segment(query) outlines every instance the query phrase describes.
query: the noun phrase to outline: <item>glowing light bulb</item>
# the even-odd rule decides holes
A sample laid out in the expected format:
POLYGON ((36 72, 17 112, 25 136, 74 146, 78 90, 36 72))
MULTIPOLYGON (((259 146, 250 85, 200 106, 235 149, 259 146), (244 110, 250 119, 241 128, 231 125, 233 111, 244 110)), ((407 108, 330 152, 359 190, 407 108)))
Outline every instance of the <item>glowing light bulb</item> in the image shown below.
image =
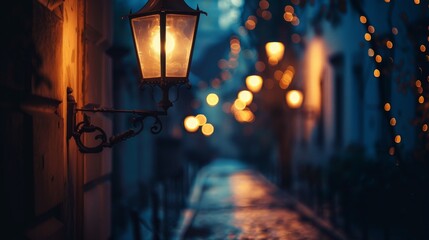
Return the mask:
MULTIPOLYGON (((161 50, 161 44, 159 27, 153 31, 154 33, 152 38, 151 45, 152 49, 158 54, 160 54, 161 50)), ((168 29, 167 28, 166 35, 166 41, 165 48, 166 54, 168 54, 172 52, 175 48, 176 40, 173 34, 168 31, 168 29)))

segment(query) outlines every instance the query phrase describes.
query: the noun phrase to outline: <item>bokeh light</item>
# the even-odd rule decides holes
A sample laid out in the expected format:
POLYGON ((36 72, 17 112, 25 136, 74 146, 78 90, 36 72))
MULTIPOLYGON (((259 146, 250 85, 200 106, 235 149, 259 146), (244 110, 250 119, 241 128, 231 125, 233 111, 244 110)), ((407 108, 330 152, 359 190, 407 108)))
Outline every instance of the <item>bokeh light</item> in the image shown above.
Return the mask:
POLYGON ((195 118, 198 120, 199 126, 202 126, 207 123, 207 118, 206 116, 202 114, 198 114, 195 118))
POLYGON ((206 136, 211 136, 214 132, 214 126, 212 124, 208 123, 207 123, 203 125, 201 129, 202 133, 206 136))
POLYGON ((252 92, 251 92, 247 90, 243 90, 238 93, 238 99, 245 103, 246 105, 250 105, 251 104, 253 100, 253 96, 252 92))
POLYGON ((207 95, 206 100, 209 106, 213 106, 212 107, 217 105, 219 101, 219 99, 218 95, 214 93, 211 93, 207 95))
POLYGON ((286 97, 286 101, 289 107, 294 109, 299 108, 301 107, 303 100, 303 95, 301 91, 296 90, 292 90, 288 92, 287 91, 286 97))
POLYGON ((198 130, 199 126, 199 121, 193 116, 189 116, 184 119, 184 125, 185 129, 189 132, 196 132, 198 130))
POLYGON ((263 81, 262 77, 257 75, 251 75, 246 78, 246 85, 249 90, 255 93, 259 92, 260 91, 262 87, 263 81))
POLYGON ((375 69, 374 72, 374 76, 378 78, 379 76, 380 78, 380 71, 377 69, 375 69))
POLYGON ((277 65, 279 61, 283 58, 285 48, 283 43, 279 42, 267 42, 265 46, 266 52, 270 65, 277 65))

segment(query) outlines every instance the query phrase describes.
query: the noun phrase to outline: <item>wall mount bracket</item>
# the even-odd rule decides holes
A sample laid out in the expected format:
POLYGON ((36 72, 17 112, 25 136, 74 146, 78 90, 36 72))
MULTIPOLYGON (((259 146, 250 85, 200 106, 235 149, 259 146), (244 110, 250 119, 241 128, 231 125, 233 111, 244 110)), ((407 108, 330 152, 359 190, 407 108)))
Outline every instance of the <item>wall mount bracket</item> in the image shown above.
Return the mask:
POLYGON ((127 110, 120 110, 108 108, 102 108, 95 104, 88 104, 81 108, 77 108, 77 104, 75 99, 72 94, 72 88, 68 87, 67 90, 67 138, 69 139, 73 137, 80 152, 85 153, 100 153, 105 148, 110 148, 116 144, 138 135, 144 130, 144 121, 147 117, 155 119, 150 128, 151 133, 156 134, 160 133, 162 130, 162 123, 159 117, 167 115, 167 111, 127 110), (121 133, 108 138, 106 133, 102 128, 91 123, 91 118, 86 114, 87 112, 94 113, 129 114, 133 115, 131 121, 132 127, 129 129, 121 133), (91 146, 86 145, 83 138, 86 135, 92 135, 97 143, 91 146), (83 121, 76 124, 76 116, 77 112, 84 112, 83 121))

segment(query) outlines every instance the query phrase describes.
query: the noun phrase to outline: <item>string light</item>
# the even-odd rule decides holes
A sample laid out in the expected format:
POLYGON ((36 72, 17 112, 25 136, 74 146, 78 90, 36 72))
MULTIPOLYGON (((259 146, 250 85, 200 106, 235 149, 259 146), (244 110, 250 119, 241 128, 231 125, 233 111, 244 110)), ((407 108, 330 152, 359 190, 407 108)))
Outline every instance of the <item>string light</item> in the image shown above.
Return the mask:
POLYGON ((202 133, 206 136, 211 136, 214 132, 214 126, 212 124, 208 123, 206 124, 204 124, 201 129, 202 133))
POLYGON ((364 37, 366 41, 370 41, 372 38, 370 34, 369 33, 365 33, 364 37))
POLYGON ((390 147, 389 150, 389 155, 393 156, 395 153, 395 148, 394 147, 390 147))
POLYGON ((420 96, 418 100, 419 103, 422 104, 423 104, 425 100, 424 96, 420 96))
POLYGON ((360 22, 363 24, 367 23, 367 18, 364 16, 360 16, 360 22))
POLYGON ((392 33, 395 35, 399 34, 398 33, 398 29, 395 27, 392 28, 392 33))
POLYGON ((397 124, 396 119, 396 117, 395 119, 394 117, 390 119, 390 125, 392 126, 396 126, 396 122, 397 124))
POLYGON ((381 63, 382 61, 382 57, 379 55, 377 55, 375 59, 377 63, 381 63))
POLYGON ((420 44, 420 51, 422 52, 426 52, 426 46, 422 44, 421 46, 420 44))
POLYGON ((369 57, 373 57, 375 54, 374 50, 371 48, 369 48, 368 51, 368 55, 369 57))
POLYGON ((211 93, 207 95, 206 100, 209 106, 213 106, 212 107, 217 105, 219 101, 219 99, 218 95, 214 93, 211 93))
POLYGON ((374 76, 377 78, 381 77, 380 76, 380 71, 377 69, 375 69, 374 72, 374 76))
POLYGON ((397 142, 397 144, 401 143, 402 139, 400 135, 396 135, 394 140, 396 144, 397 142))
POLYGON ((368 32, 370 33, 374 33, 375 32, 375 28, 371 25, 369 26, 368 27, 368 32))
POLYGON ((391 110, 391 106, 390 103, 385 103, 384 108, 385 111, 388 112, 391 110))
POLYGON ((420 80, 416 80, 416 83, 415 84, 417 88, 420 88, 421 86, 421 81, 420 80))
POLYGON ((425 123, 422 127, 422 131, 425 132, 429 131, 428 130, 428 125, 426 124, 425 123))
POLYGON ((386 42, 386 44, 387 48, 392 49, 393 47, 393 42, 389 40, 386 42))

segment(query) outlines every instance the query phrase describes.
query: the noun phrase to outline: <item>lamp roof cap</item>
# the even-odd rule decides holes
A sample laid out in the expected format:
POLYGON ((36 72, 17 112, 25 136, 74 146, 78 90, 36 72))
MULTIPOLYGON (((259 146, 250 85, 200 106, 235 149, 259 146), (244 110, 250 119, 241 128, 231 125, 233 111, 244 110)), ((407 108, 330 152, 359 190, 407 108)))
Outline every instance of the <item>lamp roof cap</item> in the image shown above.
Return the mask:
POLYGON ((152 13, 162 12, 190 14, 200 14, 202 13, 206 15, 208 14, 200 10, 198 6, 196 10, 191 8, 187 4, 184 0, 148 0, 148 2, 138 11, 129 15, 130 18, 135 17, 152 13))

